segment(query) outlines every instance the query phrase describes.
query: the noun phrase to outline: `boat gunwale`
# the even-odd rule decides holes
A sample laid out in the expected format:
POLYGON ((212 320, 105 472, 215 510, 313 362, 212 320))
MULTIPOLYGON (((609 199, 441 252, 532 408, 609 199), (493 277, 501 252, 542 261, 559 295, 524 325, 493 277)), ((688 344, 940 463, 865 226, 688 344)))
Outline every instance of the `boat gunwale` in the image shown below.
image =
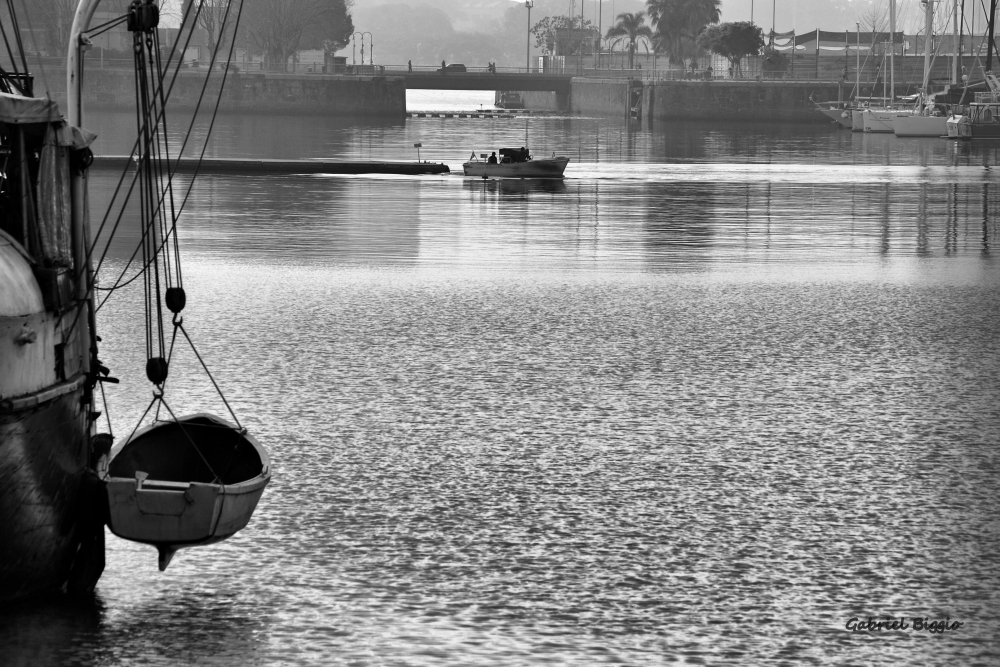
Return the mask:
MULTIPOLYGON (((203 418, 234 430, 241 431, 241 437, 251 444, 261 460, 261 471, 255 476, 245 480, 231 484, 224 484, 220 482, 189 482, 193 484, 203 484, 222 487, 222 489, 238 487, 260 481, 264 483, 271 478, 270 469, 271 462, 269 454, 266 450, 247 429, 238 426, 212 413, 200 412, 186 415, 173 419, 155 421, 148 425, 136 430, 130 437, 114 446, 107 456, 107 464, 103 471, 102 479, 106 482, 117 480, 136 480, 136 477, 123 477, 110 474, 111 463, 124 449, 144 435, 156 429, 164 426, 198 418, 203 418)), ((152 481, 156 481, 156 477, 149 477, 152 481)))

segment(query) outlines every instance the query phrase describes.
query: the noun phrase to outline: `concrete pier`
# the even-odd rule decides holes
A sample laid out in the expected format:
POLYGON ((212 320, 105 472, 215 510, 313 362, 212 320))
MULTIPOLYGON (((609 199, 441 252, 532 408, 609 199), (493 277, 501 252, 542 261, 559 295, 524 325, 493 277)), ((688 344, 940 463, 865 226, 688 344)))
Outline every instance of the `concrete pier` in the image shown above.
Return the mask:
MULTIPOLYGON (((387 76, 355 76, 308 74, 281 74, 247 71, 229 71, 219 106, 220 111, 246 113, 298 113, 310 115, 358 115, 402 118, 406 111, 406 89, 402 78, 387 76)), ((134 72, 124 69, 86 69, 85 74, 84 105, 92 109, 135 109, 134 72)), ((203 70, 181 70, 173 86, 168 107, 170 111, 189 111, 195 109, 207 72, 203 70)), ((223 72, 213 70, 205 90, 202 111, 211 111, 217 98, 223 72)), ((66 99, 56 99, 63 105, 66 99)))
MULTIPOLYGON (((741 121, 822 122, 823 117, 815 112, 815 102, 846 100, 853 97, 853 82, 824 82, 789 80, 683 80, 654 82, 624 78, 573 78, 569 95, 564 97, 552 92, 520 92, 527 109, 628 118, 634 110, 637 118, 648 121, 683 119, 741 121)), ((881 85, 862 84, 861 95, 882 96, 881 85)), ((896 91, 897 97, 914 92, 911 84, 899 84, 896 91)))
MULTIPOLYGON (((449 167, 443 163, 413 162, 344 161, 244 159, 205 158, 198 167, 198 158, 181 158, 177 160, 170 160, 168 165, 178 173, 193 173, 196 169, 200 174, 223 173, 238 173, 264 175, 287 174, 384 174, 416 175, 450 173, 449 167)), ((120 170, 131 164, 133 160, 128 156, 94 156, 93 167, 120 170)))

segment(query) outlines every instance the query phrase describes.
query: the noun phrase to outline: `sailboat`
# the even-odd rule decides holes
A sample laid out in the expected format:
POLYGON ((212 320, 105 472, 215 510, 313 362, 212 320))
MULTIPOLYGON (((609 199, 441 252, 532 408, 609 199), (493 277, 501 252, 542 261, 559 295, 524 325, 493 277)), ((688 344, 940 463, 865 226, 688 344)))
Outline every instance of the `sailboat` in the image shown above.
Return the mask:
MULTIPOLYGON (((912 114, 897 117, 894 123, 894 131, 897 137, 941 137, 946 135, 948 114, 945 106, 935 102, 936 94, 930 93, 930 77, 932 65, 932 39, 934 6, 934 0, 927 0, 925 4, 925 39, 924 72, 922 87, 912 114)), ((957 50, 959 25, 958 8, 957 0, 954 0, 953 10, 954 26, 954 46, 957 50)), ((957 74, 957 67, 953 67, 953 85, 957 74)), ((957 65, 957 53, 954 57, 957 65)))
POLYGON ((894 131, 893 126, 896 116, 909 113, 894 107, 895 92, 895 73, 894 58, 895 52, 896 4, 895 0, 890 0, 890 29, 889 68, 890 74, 889 79, 888 106, 884 108, 871 107, 862 111, 862 124, 864 132, 879 132, 890 133, 894 131))
MULTIPOLYGON (((104 523, 120 536, 156 546, 162 570, 178 548, 211 543, 228 537, 247 524, 271 475, 268 454, 231 413, 232 422, 212 415, 175 416, 167 399, 166 384, 174 348, 164 348, 164 311, 172 313, 173 335, 194 346, 180 316, 187 301, 181 278, 176 228, 181 211, 175 208, 165 125, 166 77, 181 59, 161 59, 158 6, 151 0, 133 0, 123 20, 134 35, 138 121, 133 185, 138 182, 143 276, 146 288, 147 374, 154 398, 130 437, 115 447, 111 432, 100 432, 99 417, 109 409, 101 385, 118 382, 99 358, 101 339, 97 334, 93 256, 98 250, 91 234, 87 192, 93 134, 83 129, 82 76, 88 29, 100 0, 79 0, 71 29, 67 59, 67 107, 65 117, 51 99, 34 97, 25 55, 12 56, 21 32, 13 11, 3 33, 12 62, 0 72, 0 239, 0 452, 0 599, 7 600, 58 591, 84 595, 94 590, 104 569, 104 523), (154 421, 139 428, 149 414, 154 421)), ((190 34, 193 21, 190 2, 180 32, 190 34)))
POLYGON ((991 71, 995 40, 995 23, 998 0, 991 0, 989 13, 987 37, 988 41, 986 63, 984 70, 984 77, 988 92, 975 92, 975 101, 967 105, 965 113, 952 115, 947 121, 947 134, 948 138, 964 139, 979 138, 1000 139, 1000 79, 991 71))

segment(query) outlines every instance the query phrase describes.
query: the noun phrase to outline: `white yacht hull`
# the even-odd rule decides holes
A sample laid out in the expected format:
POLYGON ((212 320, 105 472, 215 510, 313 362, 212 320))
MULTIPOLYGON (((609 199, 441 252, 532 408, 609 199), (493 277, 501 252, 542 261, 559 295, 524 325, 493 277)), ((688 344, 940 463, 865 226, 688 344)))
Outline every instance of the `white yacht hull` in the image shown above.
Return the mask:
POLYGON ((900 116, 909 115, 909 112, 893 110, 874 110, 868 109, 863 114, 864 132, 889 133, 894 133, 894 124, 896 119, 900 116))
POLYGON ((947 123, 947 116, 927 116, 913 115, 911 116, 900 116, 895 119, 893 126, 896 136, 905 137, 941 137, 948 134, 947 123))

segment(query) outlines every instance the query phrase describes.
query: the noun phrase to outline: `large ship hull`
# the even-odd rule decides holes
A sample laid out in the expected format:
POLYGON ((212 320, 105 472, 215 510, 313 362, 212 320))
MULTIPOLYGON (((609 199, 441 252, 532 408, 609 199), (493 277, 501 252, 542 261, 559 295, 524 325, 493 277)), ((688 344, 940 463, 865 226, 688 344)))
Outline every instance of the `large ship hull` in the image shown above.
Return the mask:
POLYGON ((35 406, 12 410, 0 406, 0 599, 7 600, 66 589, 76 561, 78 568, 81 551, 86 541, 96 539, 96 527, 89 524, 101 520, 90 512, 86 473, 89 443, 87 417, 82 407, 83 385, 35 406))

